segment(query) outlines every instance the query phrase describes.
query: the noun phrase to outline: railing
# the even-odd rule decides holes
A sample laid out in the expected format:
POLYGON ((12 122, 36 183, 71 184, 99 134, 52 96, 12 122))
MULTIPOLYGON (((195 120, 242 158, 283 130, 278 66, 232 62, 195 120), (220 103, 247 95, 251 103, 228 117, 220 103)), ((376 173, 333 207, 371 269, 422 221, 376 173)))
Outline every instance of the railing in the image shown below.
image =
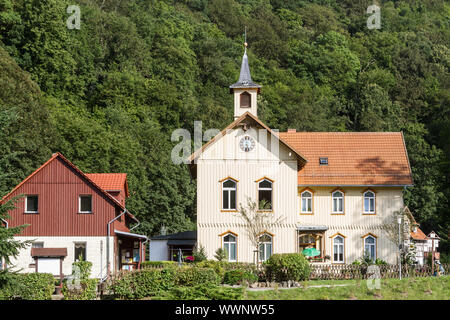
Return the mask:
MULTIPOLYGON (((399 278, 399 265, 378 265, 378 270, 370 268, 369 270, 367 266, 349 265, 317 265, 311 264, 311 270, 310 279, 322 279, 326 280, 333 279, 366 279, 370 277, 379 277, 383 279, 390 278, 399 278)), ((429 266, 402 266, 402 277, 412 277, 410 276, 421 277, 432 276, 432 268, 429 266)), ((450 264, 442 265, 446 273, 449 271, 450 264)), ((438 271, 438 266, 435 266, 434 272, 438 271)))

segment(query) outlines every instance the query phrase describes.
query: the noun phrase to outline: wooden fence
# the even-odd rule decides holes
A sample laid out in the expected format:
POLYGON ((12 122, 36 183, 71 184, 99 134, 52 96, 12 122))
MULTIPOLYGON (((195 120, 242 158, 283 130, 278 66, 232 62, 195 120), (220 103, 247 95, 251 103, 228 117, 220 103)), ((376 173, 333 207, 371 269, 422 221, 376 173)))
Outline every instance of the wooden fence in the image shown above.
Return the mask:
MULTIPOLYGON (((370 277, 375 278, 380 278, 384 279, 389 278, 399 278, 399 265, 393 265, 366 266, 348 265, 317 265, 311 264, 311 270, 310 279, 322 279, 326 280, 339 279, 366 279, 370 277)), ((432 268, 429 266, 402 266, 402 277, 424 277, 432 275, 432 268)), ((449 271, 450 263, 443 266, 446 274, 449 271)), ((435 265, 435 273, 437 269, 435 265)))

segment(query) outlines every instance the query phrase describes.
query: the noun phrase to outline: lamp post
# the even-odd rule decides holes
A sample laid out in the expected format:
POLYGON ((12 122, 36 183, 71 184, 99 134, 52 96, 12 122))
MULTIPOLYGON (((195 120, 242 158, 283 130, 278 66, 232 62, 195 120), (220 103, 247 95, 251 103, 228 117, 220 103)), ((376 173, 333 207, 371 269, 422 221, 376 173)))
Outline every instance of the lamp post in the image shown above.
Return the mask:
POLYGON ((399 258, 398 263, 399 261, 399 278, 401 281, 402 277, 402 272, 401 255, 401 227, 402 219, 401 215, 399 215, 397 220, 398 224, 398 232, 399 230, 398 237, 398 242, 399 258))

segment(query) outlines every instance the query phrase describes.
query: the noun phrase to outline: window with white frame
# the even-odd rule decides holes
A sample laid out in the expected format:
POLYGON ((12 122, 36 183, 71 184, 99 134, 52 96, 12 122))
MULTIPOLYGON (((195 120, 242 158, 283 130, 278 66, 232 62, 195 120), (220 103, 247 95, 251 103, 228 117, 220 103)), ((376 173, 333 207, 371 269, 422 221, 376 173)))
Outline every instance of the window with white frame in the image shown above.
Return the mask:
POLYGON ((312 213, 312 193, 309 191, 303 191, 301 194, 301 213, 312 213))
POLYGON ((344 194, 340 191, 336 191, 332 193, 332 213, 344 213, 344 194))
POLYGON ((264 179, 258 183, 258 206, 259 210, 272 210, 273 206, 273 190, 272 185, 273 185, 272 181, 271 181, 267 179, 264 179))
POLYGON ((237 185, 236 181, 235 181, 231 179, 228 179, 222 182, 222 209, 225 210, 236 210, 237 208, 236 204, 237 202, 237 185))
POLYGON ((344 263, 344 248, 345 250, 344 243, 344 239, 342 236, 338 235, 333 238, 333 262, 336 263, 344 263))
POLYGON ((267 260, 272 254, 272 246, 273 248, 272 241, 272 236, 266 233, 266 234, 261 235, 259 239, 259 262, 263 262, 267 260))
POLYGON ((376 257, 376 238, 373 236, 369 235, 364 238, 364 256, 369 258, 373 261, 375 261, 376 257))
POLYGON ((79 213, 92 213, 92 195, 80 195, 79 198, 79 213))
POLYGON ((374 214, 375 212, 375 193, 371 191, 366 191, 364 194, 364 213, 374 214))
POLYGON ((75 242, 74 245, 74 258, 75 262, 80 261, 86 261, 86 242, 75 242))
POLYGON ((224 236, 223 237, 223 248, 226 254, 226 257, 229 262, 236 262, 237 258, 237 239, 235 235, 229 233, 224 236))
POLYGON ((25 213, 38 213, 38 203, 39 203, 38 199, 38 195, 27 195, 25 199, 25 213))

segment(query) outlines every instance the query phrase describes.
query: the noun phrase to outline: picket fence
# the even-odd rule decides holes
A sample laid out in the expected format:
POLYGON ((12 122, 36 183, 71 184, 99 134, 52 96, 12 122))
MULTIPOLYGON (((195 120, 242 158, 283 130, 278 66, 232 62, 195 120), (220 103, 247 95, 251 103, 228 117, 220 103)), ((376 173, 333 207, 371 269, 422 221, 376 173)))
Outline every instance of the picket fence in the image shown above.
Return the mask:
MULTIPOLYGON (((371 266, 369 269, 367 266, 349 265, 317 265, 311 264, 311 270, 310 279, 315 280, 319 279, 323 280, 346 279, 366 279, 370 277, 375 278, 380 278, 384 279, 391 278, 399 278, 399 265, 387 265, 371 266)), ((431 266, 402 266, 402 277, 425 277, 433 275, 431 266)), ((448 269, 449 271, 450 264, 442 264, 446 274, 448 269)), ((437 271, 436 265, 434 271, 437 271)))

